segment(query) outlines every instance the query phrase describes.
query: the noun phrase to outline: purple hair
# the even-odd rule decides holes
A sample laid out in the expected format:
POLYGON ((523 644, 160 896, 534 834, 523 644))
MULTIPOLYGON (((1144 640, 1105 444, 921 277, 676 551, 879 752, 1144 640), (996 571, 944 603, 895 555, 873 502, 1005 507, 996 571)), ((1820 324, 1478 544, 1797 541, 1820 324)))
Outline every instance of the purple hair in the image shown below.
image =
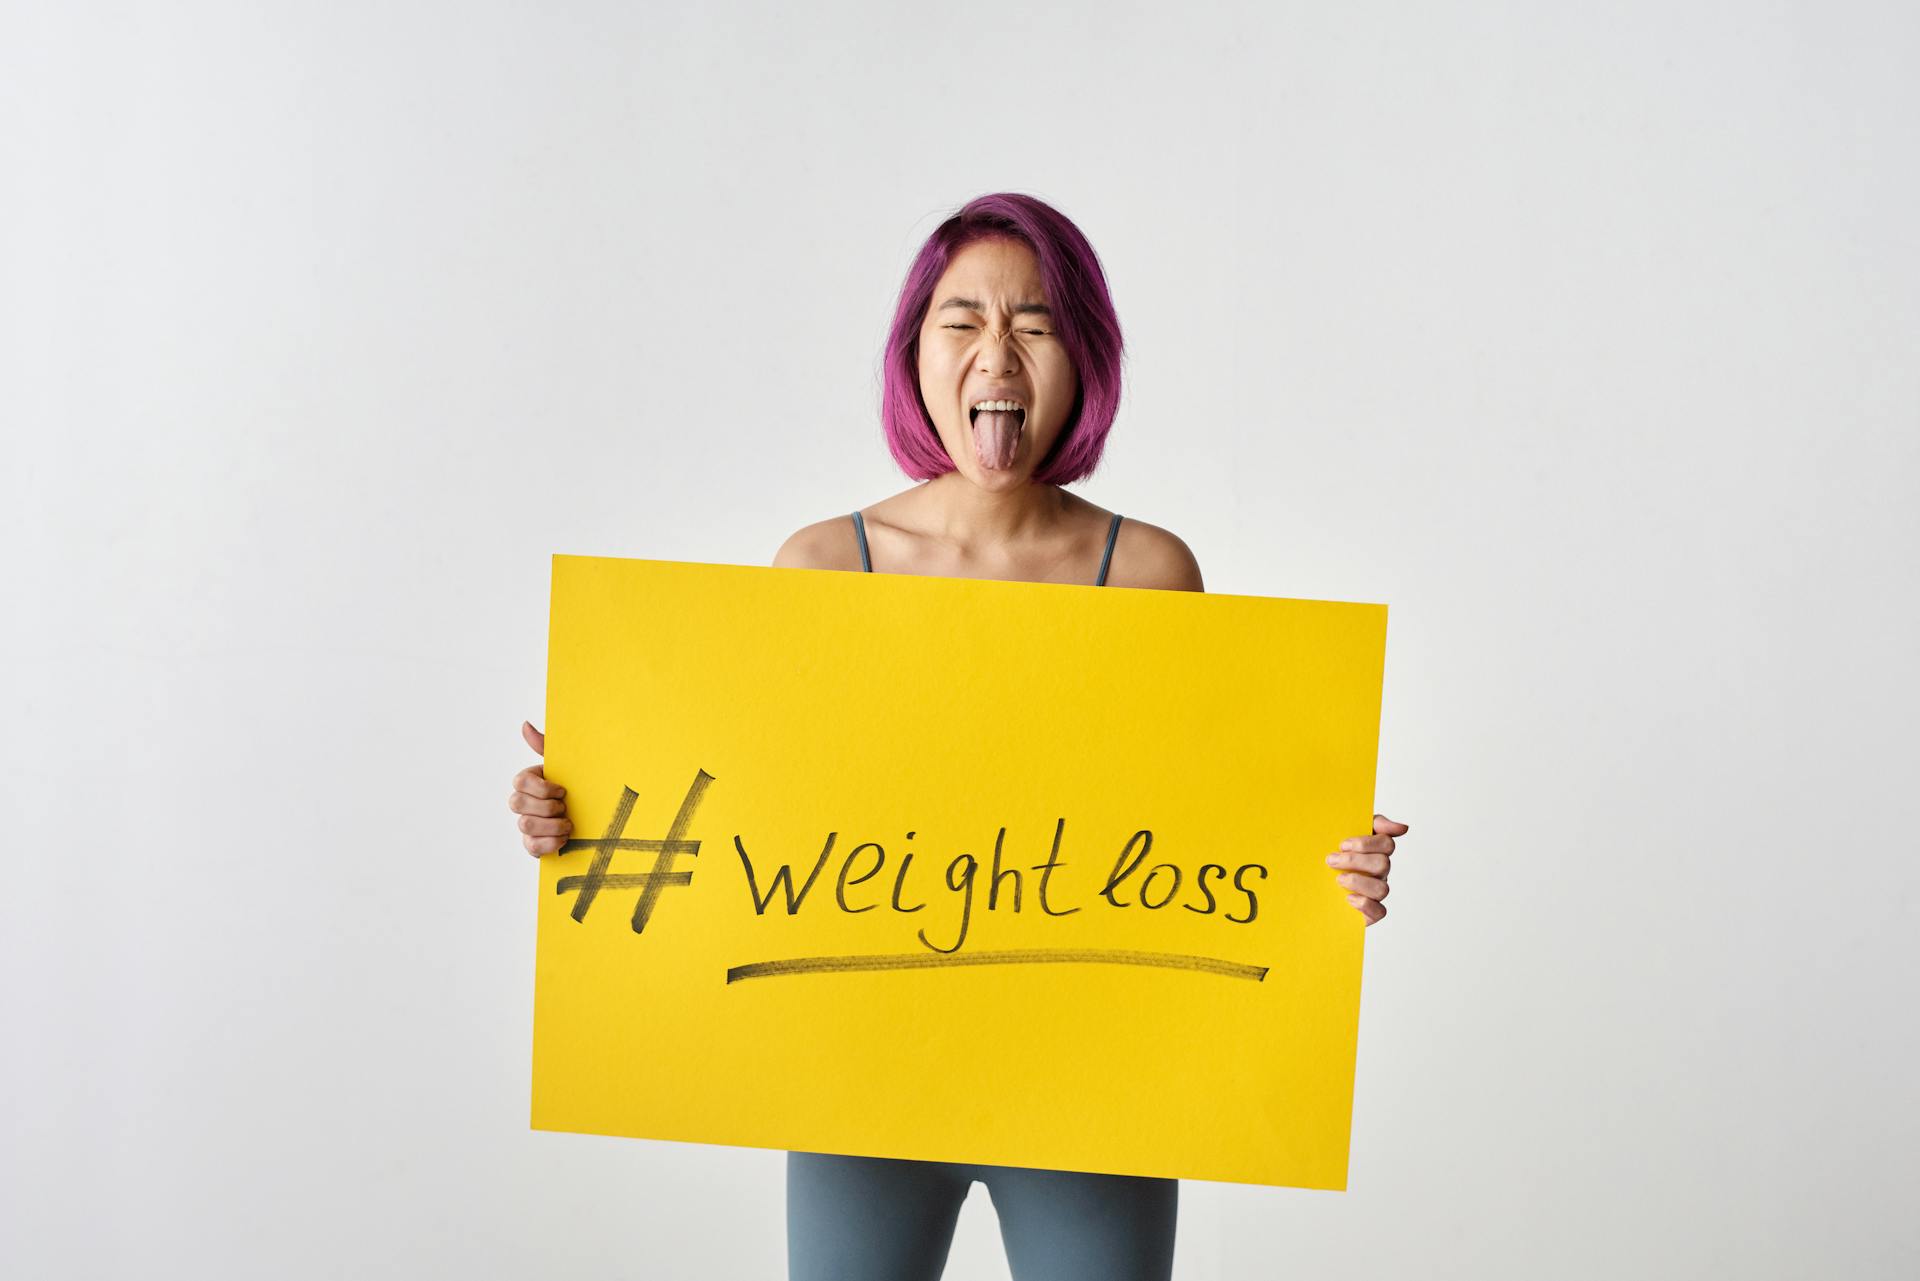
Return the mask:
POLYGON ((926 480, 955 469, 923 402, 917 368, 919 333, 935 286, 960 248, 982 239, 1004 235, 1025 243, 1035 253, 1056 331, 1080 382, 1075 404, 1061 433, 1033 476, 1036 483, 1069 484, 1089 476, 1098 464, 1120 400, 1123 339, 1099 259, 1081 231, 1060 212, 1030 195, 996 192, 969 201, 930 235, 915 257, 903 285, 884 354, 881 418, 888 449, 909 478, 926 480))

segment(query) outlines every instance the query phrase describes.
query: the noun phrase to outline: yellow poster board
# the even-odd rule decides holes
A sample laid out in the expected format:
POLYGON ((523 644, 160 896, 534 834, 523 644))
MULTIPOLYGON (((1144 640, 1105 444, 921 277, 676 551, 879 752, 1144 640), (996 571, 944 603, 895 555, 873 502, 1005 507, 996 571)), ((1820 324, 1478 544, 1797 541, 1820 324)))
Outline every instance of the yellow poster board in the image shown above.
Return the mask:
POLYGON ((770 1148, 1340 1189, 1346 1182, 1364 924, 1324 861, 1343 838, 1371 831, 1387 607, 1232 595, 556 555, 553 566, 546 775, 566 788, 573 842, 541 863, 533 1050, 533 1128, 770 1148))

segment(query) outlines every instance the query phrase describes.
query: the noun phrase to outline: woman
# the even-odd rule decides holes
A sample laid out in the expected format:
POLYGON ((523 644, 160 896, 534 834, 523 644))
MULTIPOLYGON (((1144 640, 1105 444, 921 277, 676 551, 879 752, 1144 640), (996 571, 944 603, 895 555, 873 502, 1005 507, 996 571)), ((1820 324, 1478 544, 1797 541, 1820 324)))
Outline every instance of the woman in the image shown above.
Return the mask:
MULTIPOLYGON (((887 349, 882 414, 888 448, 916 486, 859 511, 806 526, 785 540, 774 566, 1202 591, 1201 573, 1185 542, 1167 530, 1106 511, 1061 487, 1092 473, 1120 401, 1121 336, 1098 259, 1080 231, 1058 211, 1027 195, 997 194, 976 198, 939 227, 916 256, 902 291, 887 349)), ((1178 1182, 1169 1179, 790 1152, 787 1191, 790 1276, 794 1281, 897 1281, 940 1277, 962 1202, 976 1179, 990 1190, 1016 1281, 1164 1281, 1171 1273, 1178 1182)), ((1352 905, 1372 923, 1384 916, 1390 856, 1406 826, 1375 815, 1374 832, 1345 841, 1327 860, 1352 905)), ((535 765, 516 776, 510 800, 528 851, 536 856, 561 850, 570 832, 562 792, 535 765)), ((527 723, 522 736, 542 753, 544 736, 527 723)))

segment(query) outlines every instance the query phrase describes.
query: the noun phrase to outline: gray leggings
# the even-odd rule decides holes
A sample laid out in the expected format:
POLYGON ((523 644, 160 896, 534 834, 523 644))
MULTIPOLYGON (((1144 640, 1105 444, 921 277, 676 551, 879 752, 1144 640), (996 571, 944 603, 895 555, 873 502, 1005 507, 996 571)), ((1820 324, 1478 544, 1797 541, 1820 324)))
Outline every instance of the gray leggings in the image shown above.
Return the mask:
POLYGON ((898 1159, 789 1152, 787 1174, 789 1281, 937 1281, 943 1271, 961 1207, 974 1181, 985 1183, 996 1209, 1013 1281, 1166 1281, 1171 1275, 1179 1182, 1169 1179, 898 1159))

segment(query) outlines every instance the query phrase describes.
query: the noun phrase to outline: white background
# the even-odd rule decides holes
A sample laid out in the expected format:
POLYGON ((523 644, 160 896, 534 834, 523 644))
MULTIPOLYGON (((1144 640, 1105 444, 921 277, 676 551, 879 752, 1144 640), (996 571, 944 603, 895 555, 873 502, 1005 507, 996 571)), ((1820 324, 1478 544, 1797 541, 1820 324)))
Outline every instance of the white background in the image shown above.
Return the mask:
MULTIPOLYGON (((1184 1184, 1178 1277, 1900 1277, 1920 1266, 1916 1225, 1915 488, 1920 419, 1920 18, 1909 4, 882 5, 399 4, 8 5, 0 22, 0 415, 4 422, 5 846, 0 1271, 24 1277, 774 1277, 785 1264, 780 1153, 533 1132, 527 1126, 536 872, 504 807, 523 715, 542 723, 548 558, 555 551, 764 565, 792 529, 905 489, 878 435, 877 355, 909 257, 947 212, 987 190, 1036 193, 1079 222, 1104 259, 1130 348, 1125 403, 1088 499, 1182 534, 1215 590, 1391 605, 1377 808, 1407 822, 1386 921, 1369 931, 1349 1192, 1184 1184)), ((974 1189, 947 1275, 1005 1277, 991 1205, 974 1189)))

